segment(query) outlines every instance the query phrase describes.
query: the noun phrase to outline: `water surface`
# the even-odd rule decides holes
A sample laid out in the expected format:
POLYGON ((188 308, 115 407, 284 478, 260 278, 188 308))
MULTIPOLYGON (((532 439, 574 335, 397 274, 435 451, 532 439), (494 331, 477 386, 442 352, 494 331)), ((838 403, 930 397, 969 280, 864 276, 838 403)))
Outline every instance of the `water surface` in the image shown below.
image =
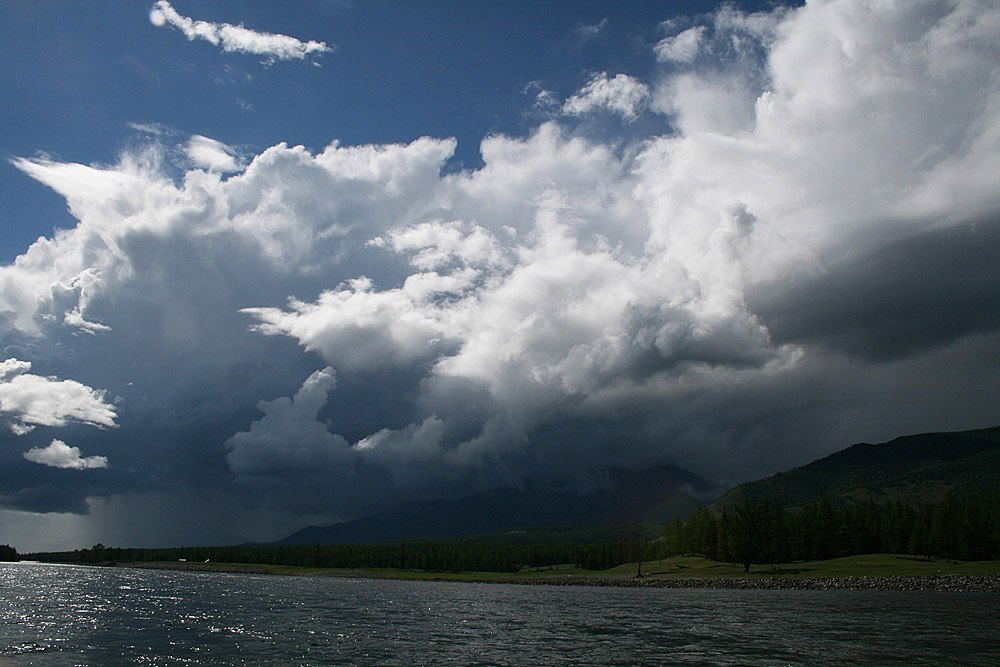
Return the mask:
POLYGON ((1000 665, 1000 596, 994 593, 772 590, 630 589, 313 578, 82 567, 19 563, 0 566, 0 667, 19 665, 75 666, 162 665, 711 665, 1000 665))

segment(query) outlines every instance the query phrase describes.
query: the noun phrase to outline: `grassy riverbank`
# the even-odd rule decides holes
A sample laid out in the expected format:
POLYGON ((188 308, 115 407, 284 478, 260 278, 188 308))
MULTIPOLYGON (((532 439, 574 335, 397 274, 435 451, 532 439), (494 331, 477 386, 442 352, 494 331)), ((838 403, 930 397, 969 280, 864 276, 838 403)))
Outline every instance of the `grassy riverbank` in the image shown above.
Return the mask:
POLYGON ((963 562, 917 559, 912 557, 888 554, 873 554, 828 560, 753 566, 747 575, 739 565, 712 561, 697 556, 684 556, 648 562, 626 564, 604 571, 589 571, 567 565, 526 570, 516 573, 470 572, 443 572, 390 569, 334 569, 276 565, 198 562, 117 563, 127 567, 299 576, 397 579, 556 585, 586 585, 739 588, 867 588, 939 590, 1000 590, 1000 561, 963 562))

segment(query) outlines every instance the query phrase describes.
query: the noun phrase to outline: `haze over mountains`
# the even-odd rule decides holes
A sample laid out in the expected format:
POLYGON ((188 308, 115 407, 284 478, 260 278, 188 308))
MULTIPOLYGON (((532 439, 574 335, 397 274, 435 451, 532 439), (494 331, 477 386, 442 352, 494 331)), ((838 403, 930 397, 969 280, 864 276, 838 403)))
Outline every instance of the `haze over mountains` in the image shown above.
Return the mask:
POLYGON ((803 505, 827 498, 835 502, 901 502, 913 505, 938 502, 946 494, 980 497, 1000 490, 1000 427, 968 431, 906 435, 881 444, 858 443, 809 464, 756 481, 744 483, 727 491, 696 475, 673 466, 659 466, 640 471, 608 470, 602 484, 586 491, 550 480, 536 482, 519 489, 503 488, 472 496, 418 503, 339 524, 307 527, 279 540, 277 544, 356 543, 406 539, 477 538, 502 541, 514 540, 615 541, 625 539, 649 539, 656 529, 705 505, 716 511, 743 503, 773 499, 787 507, 803 505))
MULTIPOLYGON (((356 520, 328 526, 309 526, 281 540, 278 544, 354 543, 417 538, 448 538, 496 533, 522 528, 607 523, 606 528, 591 531, 595 542, 622 534, 623 523, 666 524, 678 514, 685 516, 717 496, 722 489, 696 475, 673 466, 659 466, 639 471, 610 470, 597 488, 580 490, 572 485, 549 480, 536 482, 519 489, 505 488, 467 497, 412 504, 356 520)), ((629 529, 627 537, 639 536, 629 529)))

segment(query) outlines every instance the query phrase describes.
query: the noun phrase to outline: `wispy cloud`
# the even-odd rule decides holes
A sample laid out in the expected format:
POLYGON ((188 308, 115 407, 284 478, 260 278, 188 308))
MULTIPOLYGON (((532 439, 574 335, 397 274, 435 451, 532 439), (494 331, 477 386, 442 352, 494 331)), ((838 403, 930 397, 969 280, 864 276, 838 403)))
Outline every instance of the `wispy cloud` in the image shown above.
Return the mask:
POLYGON ((588 24, 580 23, 576 25, 575 32, 580 40, 582 42, 599 37, 604 31, 608 23, 607 17, 602 19, 602 20, 595 24, 588 24))
POLYGON ((703 26, 695 26, 675 35, 663 39, 655 46, 654 50, 660 62, 671 62, 691 63, 697 55, 702 44, 707 28, 703 26))
POLYGON ((139 133, 156 137, 162 137, 176 135, 177 131, 161 123, 149 123, 129 122, 125 124, 133 130, 139 133))
POLYGON ((273 60, 302 60, 335 50, 324 42, 310 40, 305 42, 290 36, 256 31, 237 25, 196 20, 179 14, 167 0, 157 0, 150 12, 150 21, 157 26, 171 25, 181 30, 189 40, 200 39, 221 47, 223 51, 261 55, 273 60))

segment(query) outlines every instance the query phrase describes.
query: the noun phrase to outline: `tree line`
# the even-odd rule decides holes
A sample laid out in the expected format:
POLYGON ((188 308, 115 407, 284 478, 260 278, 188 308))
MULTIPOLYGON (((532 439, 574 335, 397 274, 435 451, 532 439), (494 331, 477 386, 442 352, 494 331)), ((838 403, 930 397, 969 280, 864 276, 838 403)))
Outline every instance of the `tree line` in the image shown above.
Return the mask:
POLYGON ((329 568, 386 568, 450 572, 516 572, 524 569, 570 565, 589 570, 605 570, 622 564, 662 559, 676 555, 697 554, 716 561, 739 563, 748 571, 751 564, 820 560, 869 553, 894 553, 962 560, 1000 560, 1000 491, 985 499, 945 497, 940 503, 915 508, 898 502, 890 504, 835 504, 826 500, 787 510, 776 501, 748 502, 717 514, 703 508, 685 521, 678 517, 657 540, 607 543, 516 544, 431 541, 391 542, 373 544, 249 545, 147 549, 106 547, 102 544, 69 552, 31 554, 31 558, 43 561, 89 564, 121 562, 203 561, 329 568))
POLYGON ((776 563, 803 560, 821 560, 870 553, 895 553, 960 560, 990 560, 1000 558, 1000 492, 986 498, 958 498, 948 495, 938 503, 917 508, 898 502, 887 504, 834 504, 826 499, 788 511, 775 500, 742 504, 716 515, 702 508, 686 521, 677 520, 663 532, 669 555, 698 554, 713 560, 743 564, 746 571, 752 563, 776 563))
POLYGON ((213 547, 184 547, 157 549, 142 549, 107 547, 101 544, 69 552, 32 554, 32 558, 40 561, 89 564, 178 561, 281 565, 323 568, 385 568, 451 572, 479 571, 484 572, 516 572, 526 568, 540 568, 571 564, 590 570, 606 570, 619 564, 659 558, 663 540, 658 541, 584 544, 505 544, 434 542, 392 542, 372 544, 300 545, 248 545, 213 547))

